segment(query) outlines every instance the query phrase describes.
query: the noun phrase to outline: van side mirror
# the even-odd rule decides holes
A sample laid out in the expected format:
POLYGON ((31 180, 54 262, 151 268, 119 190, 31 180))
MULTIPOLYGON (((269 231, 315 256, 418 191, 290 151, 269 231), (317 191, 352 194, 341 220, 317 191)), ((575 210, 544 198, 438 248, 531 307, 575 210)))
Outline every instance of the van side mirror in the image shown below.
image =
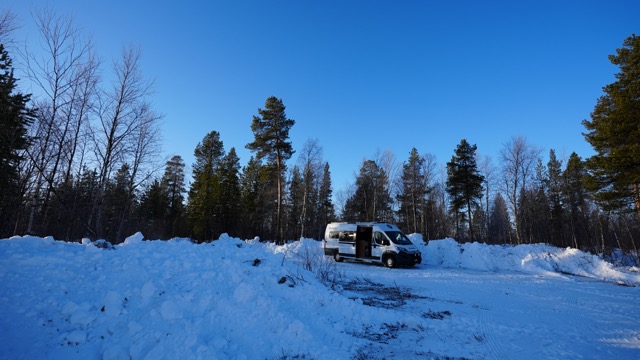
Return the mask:
POLYGON ((389 240, 387 239, 383 239, 382 244, 383 245, 385 246, 389 246, 390 244, 389 240))

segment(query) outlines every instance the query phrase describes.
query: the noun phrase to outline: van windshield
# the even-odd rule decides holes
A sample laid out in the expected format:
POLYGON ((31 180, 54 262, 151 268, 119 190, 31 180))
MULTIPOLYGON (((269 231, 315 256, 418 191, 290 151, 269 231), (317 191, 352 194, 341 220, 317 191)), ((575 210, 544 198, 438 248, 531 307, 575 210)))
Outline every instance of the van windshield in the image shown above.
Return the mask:
POLYGON ((412 244, 410 240, 401 232, 397 231, 385 231, 386 235, 396 244, 401 245, 410 245, 412 244))

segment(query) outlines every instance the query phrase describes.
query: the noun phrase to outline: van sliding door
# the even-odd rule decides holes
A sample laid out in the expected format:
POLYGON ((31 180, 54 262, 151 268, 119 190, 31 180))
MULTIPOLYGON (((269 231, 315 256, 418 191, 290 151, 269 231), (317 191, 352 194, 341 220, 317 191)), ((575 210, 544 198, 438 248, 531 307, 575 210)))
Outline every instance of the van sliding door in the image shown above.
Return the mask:
POLYGON ((371 257, 372 226, 357 226, 356 237, 356 258, 367 258, 371 257))

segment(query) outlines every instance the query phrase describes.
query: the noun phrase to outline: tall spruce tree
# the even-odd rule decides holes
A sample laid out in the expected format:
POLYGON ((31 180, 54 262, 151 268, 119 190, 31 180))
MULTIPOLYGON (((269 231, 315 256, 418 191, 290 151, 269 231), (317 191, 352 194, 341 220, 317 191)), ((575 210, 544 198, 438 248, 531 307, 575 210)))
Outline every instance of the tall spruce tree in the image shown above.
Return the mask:
POLYGON ((185 178, 184 170, 185 164, 181 156, 175 154, 166 164, 164 173, 161 182, 161 186, 168 201, 168 208, 164 222, 164 230, 163 235, 169 238, 180 236, 186 236, 185 229, 184 209, 185 178))
POLYGON ((196 163, 193 166, 193 183, 190 189, 188 197, 188 218, 195 238, 201 241, 213 240, 219 233, 219 227, 220 219, 216 218, 218 202, 220 194, 220 180, 217 171, 224 153, 223 143, 220 139, 220 134, 216 131, 210 131, 196 147, 194 154, 196 163))
POLYGON ((271 172, 269 168, 263 165, 256 159, 252 156, 249 160, 246 166, 244 166, 240 175, 241 202, 241 222, 243 225, 241 231, 241 235, 245 237, 249 237, 258 235, 262 237, 269 236, 270 212, 275 209, 273 205, 275 197, 271 197, 272 189, 271 172))
POLYGON ((457 218, 460 213, 466 210, 466 219, 469 229, 470 238, 475 239, 472 224, 472 210, 474 205, 476 205, 482 196, 483 189, 482 184, 484 177, 478 172, 476 161, 476 154, 477 146, 469 144, 466 139, 462 139, 460 143, 455 150, 455 154, 447 165, 447 176, 446 190, 451 197, 451 207, 457 218))
POLYGON ((424 225, 422 230, 423 234, 423 239, 426 241, 433 239, 440 239, 451 236, 451 219, 448 215, 446 199, 446 190, 444 185, 440 182, 435 182, 430 188, 424 209, 424 225))
POLYGON ((472 213, 473 215, 472 220, 472 226, 474 230, 474 237, 475 241, 484 243, 488 243, 488 218, 489 216, 481 202, 477 202, 473 207, 472 213))
POLYGON ((163 188, 160 181, 154 180, 144 191, 141 197, 140 204, 138 208, 138 213, 139 225, 142 229, 142 233, 149 238, 154 239, 159 239, 166 238, 165 231, 168 207, 169 207, 168 197, 163 188))
POLYGON ((388 194, 387 185, 387 176, 383 168, 377 165, 376 161, 370 160, 365 160, 360 170, 360 173, 356 179, 356 189, 354 193, 346 202, 343 215, 344 221, 391 221, 385 215, 390 213, 391 199, 388 194))
POLYGON ((444 186, 436 180, 437 165, 435 155, 427 153, 421 156, 423 163, 423 171, 422 169, 424 187, 427 191, 424 202, 422 206, 419 232, 423 234, 423 238, 426 242, 430 239, 439 239, 450 235, 447 229, 449 220, 448 221, 444 192, 444 186))
POLYGON ((568 232, 567 237, 571 241, 570 245, 578 249, 583 245, 592 245, 588 243, 589 239, 589 206, 587 197, 587 193, 583 185, 586 174, 585 164, 574 151, 570 156, 565 170, 562 175, 563 179, 563 198, 562 200, 566 207, 568 232))
POLYGON ((489 217, 489 227, 488 231, 489 243, 496 244, 504 244, 511 243, 511 221, 510 223, 508 208, 506 202, 499 192, 494 198, 493 203, 489 217))
POLYGON ((293 239, 302 237, 303 209, 303 200, 305 195, 304 180, 299 168, 296 164, 292 170, 289 185, 287 208, 288 220, 286 225, 287 229, 286 233, 288 238, 293 239))
POLYGON ((585 161, 590 174, 588 184, 589 188, 596 192, 596 199, 608 210, 635 209, 636 216, 640 217, 640 57, 640 38, 634 34, 625 40, 622 48, 616 50, 617 55, 609 55, 609 61, 620 68, 620 72, 616 74, 617 81, 602 88, 605 94, 600 97, 591 115, 591 121, 584 120, 583 124, 588 131, 584 136, 597 153, 585 161))
POLYGON ((256 153, 256 158, 259 160, 266 159, 269 164, 274 165, 277 187, 275 232, 278 243, 282 243, 282 217, 283 213, 282 209, 283 199, 284 175, 286 170, 286 161, 291 158, 294 152, 289 137, 289 132, 295 121, 288 118, 285 112, 286 108, 281 99, 271 96, 266 100, 264 109, 258 109, 259 116, 254 116, 252 121, 251 128, 254 134, 254 141, 246 145, 246 148, 256 153))
POLYGON ((568 245, 564 241, 563 233, 564 215, 564 211, 562 198, 563 194, 562 163, 556 156, 555 152, 552 148, 549 153, 549 160, 547 166, 547 173, 546 185, 548 196, 550 211, 550 224, 551 244, 564 247, 568 245))
POLYGON ((129 191, 131 178, 131 167, 125 162, 116 172, 115 176, 107 182, 106 188, 104 194, 103 231, 102 233, 104 238, 113 243, 119 243, 124 241, 124 235, 133 230, 129 227, 133 222, 134 217, 133 208, 137 199, 134 194, 129 191))
POLYGON ((300 232, 296 237, 304 237, 308 238, 316 235, 319 224, 319 189, 321 185, 323 167, 324 163, 322 159, 323 151, 317 139, 309 139, 304 144, 298 159, 298 166, 301 172, 302 180, 302 206, 299 214, 301 227, 300 232))
POLYGON ((522 218, 521 229, 524 240, 528 243, 548 242, 551 236, 550 227, 551 220, 550 217, 551 212, 550 203, 547 192, 548 192, 547 182, 548 178, 548 171, 541 159, 538 159, 535 169, 535 176, 533 179, 532 186, 521 191, 520 202, 519 208, 522 210, 521 220, 522 218))
POLYGON ((306 164, 303 170, 302 177, 303 175, 303 194, 301 214, 301 237, 310 237, 315 226, 317 217, 318 203, 318 196, 320 180, 320 172, 306 164))
POLYGON ((425 163, 425 159, 419 155, 417 150, 414 146, 411 150, 408 161, 403 165, 400 188, 400 192, 397 196, 399 203, 399 223, 401 227, 415 233, 420 232, 422 223, 424 206, 428 190, 424 175, 425 163))
POLYGON ((236 153, 236 149, 232 147, 226 155, 221 160, 219 171, 220 184, 219 207, 218 207, 221 230, 234 236, 238 236, 240 211, 240 201, 241 197, 239 173, 240 169, 239 158, 236 153))
POLYGON ((89 225, 91 214, 93 204, 98 193, 99 180, 99 176, 96 169, 89 169, 84 166, 74 185, 75 190, 71 207, 71 220, 68 226, 68 235, 64 238, 71 239, 77 239, 94 235, 91 231, 89 225))
POLYGON ((12 234, 16 219, 16 209, 20 208, 21 198, 18 181, 18 166, 22 159, 21 152, 27 148, 29 141, 27 129, 34 120, 34 112, 28 105, 30 98, 30 94, 23 94, 17 91, 17 80, 14 76, 12 61, 1 43, 0 45, 0 236, 5 237, 12 234))
POLYGON ((324 230, 327 224, 335 220, 335 210, 332 198, 332 189, 330 167, 328 162, 325 162, 323 170, 323 174, 321 184, 319 190, 319 202, 320 210, 319 208, 320 220, 319 225, 315 235, 318 239, 322 238, 324 230))

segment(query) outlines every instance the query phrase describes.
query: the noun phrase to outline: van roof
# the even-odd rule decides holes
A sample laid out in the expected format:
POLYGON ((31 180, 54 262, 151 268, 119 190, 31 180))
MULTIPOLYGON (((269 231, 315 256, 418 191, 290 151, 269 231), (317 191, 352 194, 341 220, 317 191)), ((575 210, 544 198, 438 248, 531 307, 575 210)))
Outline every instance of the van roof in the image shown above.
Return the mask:
POLYGON ((329 224, 356 224, 360 225, 363 224, 367 225, 374 224, 387 224, 388 222, 369 221, 365 221, 347 222, 343 222, 335 221, 337 222, 332 222, 329 224))
POLYGON ((393 224, 384 222, 333 222, 328 224, 328 226, 333 225, 346 225, 367 226, 385 226, 385 225, 390 228, 397 228, 397 226, 393 224))

